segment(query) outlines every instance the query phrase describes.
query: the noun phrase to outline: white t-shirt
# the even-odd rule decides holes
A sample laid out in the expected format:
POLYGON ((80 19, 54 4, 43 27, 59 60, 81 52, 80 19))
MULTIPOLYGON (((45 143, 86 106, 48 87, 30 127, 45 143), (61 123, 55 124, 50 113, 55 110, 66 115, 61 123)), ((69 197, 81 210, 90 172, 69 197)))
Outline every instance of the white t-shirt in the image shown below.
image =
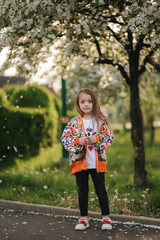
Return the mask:
MULTIPOLYGON (((96 169, 96 159, 94 145, 93 146, 87 138, 87 156, 86 161, 87 165, 87 169, 96 169)), ((86 137, 94 135, 97 133, 97 122, 93 119, 95 118, 89 119, 85 119, 83 118, 84 125, 85 131, 85 133, 86 137)))

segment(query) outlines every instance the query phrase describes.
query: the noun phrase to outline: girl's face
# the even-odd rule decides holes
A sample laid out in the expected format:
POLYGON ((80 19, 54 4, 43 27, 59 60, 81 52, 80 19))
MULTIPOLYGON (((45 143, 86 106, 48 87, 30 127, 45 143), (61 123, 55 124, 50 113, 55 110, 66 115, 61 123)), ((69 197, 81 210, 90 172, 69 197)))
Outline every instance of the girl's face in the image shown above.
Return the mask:
POLYGON ((79 106, 81 110, 84 114, 85 117, 92 117, 93 103, 92 99, 90 95, 85 93, 81 93, 79 97, 79 106))

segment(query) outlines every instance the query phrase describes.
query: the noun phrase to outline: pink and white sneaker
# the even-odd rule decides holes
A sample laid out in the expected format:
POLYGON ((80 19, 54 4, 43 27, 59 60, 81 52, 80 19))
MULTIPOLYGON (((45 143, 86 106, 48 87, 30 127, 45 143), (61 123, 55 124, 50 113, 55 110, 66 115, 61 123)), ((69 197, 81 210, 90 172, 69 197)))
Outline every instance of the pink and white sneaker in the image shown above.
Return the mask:
POLYGON ((112 229, 112 223, 110 218, 104 218, 102 219, 101 230, 108 230, 112 229))
POLYGON ((89 220, 86 218, 82 217, 78 220, 80 221, 76 224, 75 229, 76 230, 84 230, 89 227, 89 220))

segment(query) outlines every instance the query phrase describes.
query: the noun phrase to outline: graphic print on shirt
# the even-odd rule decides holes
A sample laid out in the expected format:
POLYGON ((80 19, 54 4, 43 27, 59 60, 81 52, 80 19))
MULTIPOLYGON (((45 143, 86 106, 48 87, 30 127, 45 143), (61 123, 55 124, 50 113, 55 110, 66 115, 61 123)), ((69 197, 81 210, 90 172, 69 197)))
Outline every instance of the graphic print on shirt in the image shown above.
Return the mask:
MULTIPOLYGON (((88 138, 87 141, 87 155, 86 157, 87 169, 95 169, 96 167, 96 159, 95 148, 93 144, 92 145, 90 141, 89 140, 88 138)), ((96 121, 92 118, 93 119, 83 119, 85 132, 85 136, 87 137, 97 134, 96 131, 97 133, 97 125, 96 121)))
MULTIPOLYGON (((96 132, 94 132, 93 128, 89 127, 85 129, 85 133, 86 137, 88 137, 96 134, 96 132)), ((87 139, 87 147, 89 151, 92 151, 94 148, 90 141, 87 139)))

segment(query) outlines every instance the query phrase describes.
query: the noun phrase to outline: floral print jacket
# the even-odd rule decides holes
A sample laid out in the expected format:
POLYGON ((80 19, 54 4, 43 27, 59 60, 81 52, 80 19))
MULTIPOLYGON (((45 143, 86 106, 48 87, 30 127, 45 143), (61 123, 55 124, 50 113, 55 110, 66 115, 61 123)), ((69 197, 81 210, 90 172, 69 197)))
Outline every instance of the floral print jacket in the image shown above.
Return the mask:
MULTIPOLYGON (((83 119, 81 115, 80 115, 71 119, 69 123, 66 126, 63 132, 61 139, 62 143, 67 151, 69 151, 69 164, 72 169, 72 174, 74 174, 77 172, 88 169, 87 168, 86 161, 86 146, 83 146, 79 145, 79 141, 80 137, 84 137, 85 136, 85 132, 84 128, 83 119)), ((100 127, 99 133, 95 135, 97 140, 95 144, 94 145, 96 157, 96 166, 97 172, 107 172, 106 168, 107 164, 106 148, 108 148, 112 143, 113 138, 114 134, 113 133, 108 127, 107 123, 103 120, 100 127)))

